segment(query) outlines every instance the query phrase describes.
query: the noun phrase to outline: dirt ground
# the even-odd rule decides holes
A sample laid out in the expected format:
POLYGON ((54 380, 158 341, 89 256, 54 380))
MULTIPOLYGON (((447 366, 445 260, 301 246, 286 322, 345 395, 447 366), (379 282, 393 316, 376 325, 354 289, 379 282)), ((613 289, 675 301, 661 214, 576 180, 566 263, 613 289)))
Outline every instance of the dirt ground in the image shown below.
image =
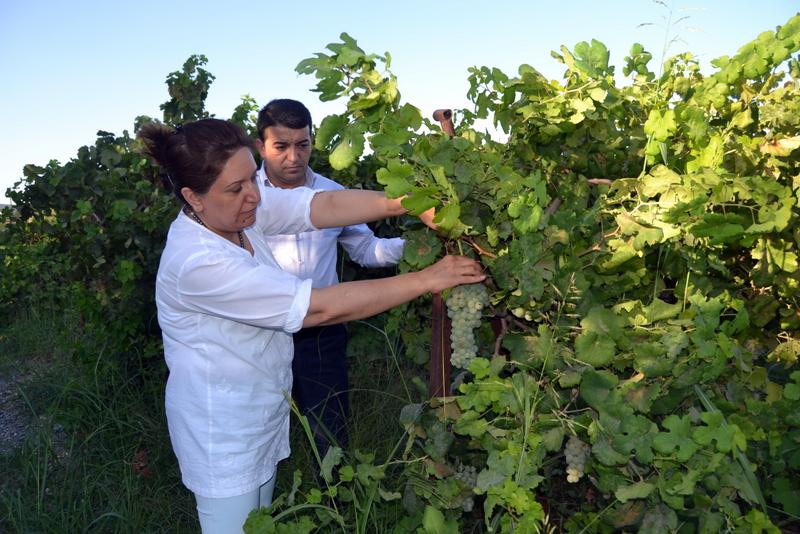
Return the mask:
POLYGON ((26 437, 32 422, 32 416, 21 393, 20 385, 24 377, 12 372, 6 376, 0 375, 0 454, 9 454, 21 446, 26 437))

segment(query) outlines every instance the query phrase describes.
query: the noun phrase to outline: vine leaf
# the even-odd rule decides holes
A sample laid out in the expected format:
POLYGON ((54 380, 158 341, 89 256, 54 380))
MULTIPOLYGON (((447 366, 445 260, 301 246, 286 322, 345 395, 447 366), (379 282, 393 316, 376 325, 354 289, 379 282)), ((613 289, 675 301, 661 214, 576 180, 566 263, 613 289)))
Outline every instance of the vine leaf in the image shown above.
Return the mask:
POLYGON ((606 365, 611 362, 615 355, 616 351, 616 346, 613 340, 604 334, 594 331, 584 331, 575 340, 575 349, 577 358, 586 363, 595 367, 601 367, 606 365))
POLYGON ((689 416, 681 417, 674 415, 670 415, 663 421, 662 425, 670 431, 660 433, 654 438, 653 443, 654 448, 659 452, 665 454, 670 454, 677 449, 676 457, 679 461, 684 462, 690 459, 699 448, 692 438, 692 425, 689 416))
POLYGON ((675 111, 671 109, 660 111, 655 109, 650 111, 648 118, 644 125, 644 133, 652 137, 654 141, 667 141, 673 133, 677 131, 677 124, 675 118, 675 111))
POLYGON ((363 152, 365 142, 363 133, 350 129, 343 134, 341 140, 334 148, 329 157, 330 164, 336 170, 342 170, 352 165, 363 152))
POLYGON ((713 441, 718 451, 727 453, 734 449, 745 451, 747 447, 746 438, 744 434, 737 425, 725 423, 723 414, 719 412, 706 412, 701 415, 702 420, 708 425, 694 430, 693 435, 694 440, 703 445, 708 445, 713 441))
POLYGON ((395 159, 393 159, 388 162, 386 167, 379 169, 376 174, 376 178, 379 183, 384 186, 386 193, 389 198, 397 198, 408 193, 412 190, 412 185, 408 179, 414 176, 414 170, 411 165, 403 163, 395 159))
POLYGON ((619 486, 614 493, 616 498, 621 502, 625 503, 630 500, 637 499, 643 499, 650 495, 655 488, 654 484, 646 482, 638 482, 628 486, 619 486))

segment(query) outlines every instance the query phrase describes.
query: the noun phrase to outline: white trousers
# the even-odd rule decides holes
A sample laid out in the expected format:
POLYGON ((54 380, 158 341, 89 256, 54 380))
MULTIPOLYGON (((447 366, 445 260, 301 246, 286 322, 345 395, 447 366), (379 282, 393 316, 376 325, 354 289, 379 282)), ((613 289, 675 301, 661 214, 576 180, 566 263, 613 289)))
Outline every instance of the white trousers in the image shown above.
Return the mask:
POLYGON ((277 475, 273 475, 273 477, 259 488, 243 495, 225 498, 209 498, 195 495, 202 534, 223 534, 242 533, 244 524, 250 512, 260 507, 265 507, 271 504, 277 475))

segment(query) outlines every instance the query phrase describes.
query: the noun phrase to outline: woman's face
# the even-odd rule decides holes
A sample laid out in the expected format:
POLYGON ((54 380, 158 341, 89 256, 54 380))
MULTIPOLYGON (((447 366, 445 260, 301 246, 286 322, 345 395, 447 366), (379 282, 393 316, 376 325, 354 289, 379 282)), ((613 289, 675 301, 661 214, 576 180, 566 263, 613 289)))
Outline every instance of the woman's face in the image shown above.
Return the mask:
POLYGON ((217 178, 207 192, 201 195, 193 194, 189 202, 208 228, 217 233, 223 235, 237 232, 254 224, 256 216, 256 209, 260 201, 260 195, 256 182, 256 166, 253 156, 248 148, 242 147, 226 162, 217 178))

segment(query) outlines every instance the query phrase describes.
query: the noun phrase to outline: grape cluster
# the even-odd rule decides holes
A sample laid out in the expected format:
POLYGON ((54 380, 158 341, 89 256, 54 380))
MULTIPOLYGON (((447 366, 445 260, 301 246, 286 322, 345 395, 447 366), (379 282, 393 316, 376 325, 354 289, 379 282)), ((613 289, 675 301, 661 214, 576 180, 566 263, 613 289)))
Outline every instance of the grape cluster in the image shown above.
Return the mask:
POLYGON ((576 483, 582 478, 586 462, 590 454, 591 449, 589 445, 583 442, 575 436, 571 436, 568 441, 565 447, 565 453, 567 464, 567 481, 571 483, 576 483))
POLYGON ((477 352, 477 345, 474 334, 474 329, 480 325, 480 320, 483 308, 489 303, 488 294, 484 285, 478 283, 458 286, 453 288, 447 301, 448 315, 451 320, 451 363, 453 367, 466 369, 476 356, 477 352))
MULTIPOLYGON (((459 464, 454 471, 453 477, 464 485, 472 489, 477 485, 477 471, 475 467, 467 465, 459 464)), ((471 496, 464 499, 462 503, 462 508, 464 512, 471 512, 474 506, 474 498, 471 496)))

